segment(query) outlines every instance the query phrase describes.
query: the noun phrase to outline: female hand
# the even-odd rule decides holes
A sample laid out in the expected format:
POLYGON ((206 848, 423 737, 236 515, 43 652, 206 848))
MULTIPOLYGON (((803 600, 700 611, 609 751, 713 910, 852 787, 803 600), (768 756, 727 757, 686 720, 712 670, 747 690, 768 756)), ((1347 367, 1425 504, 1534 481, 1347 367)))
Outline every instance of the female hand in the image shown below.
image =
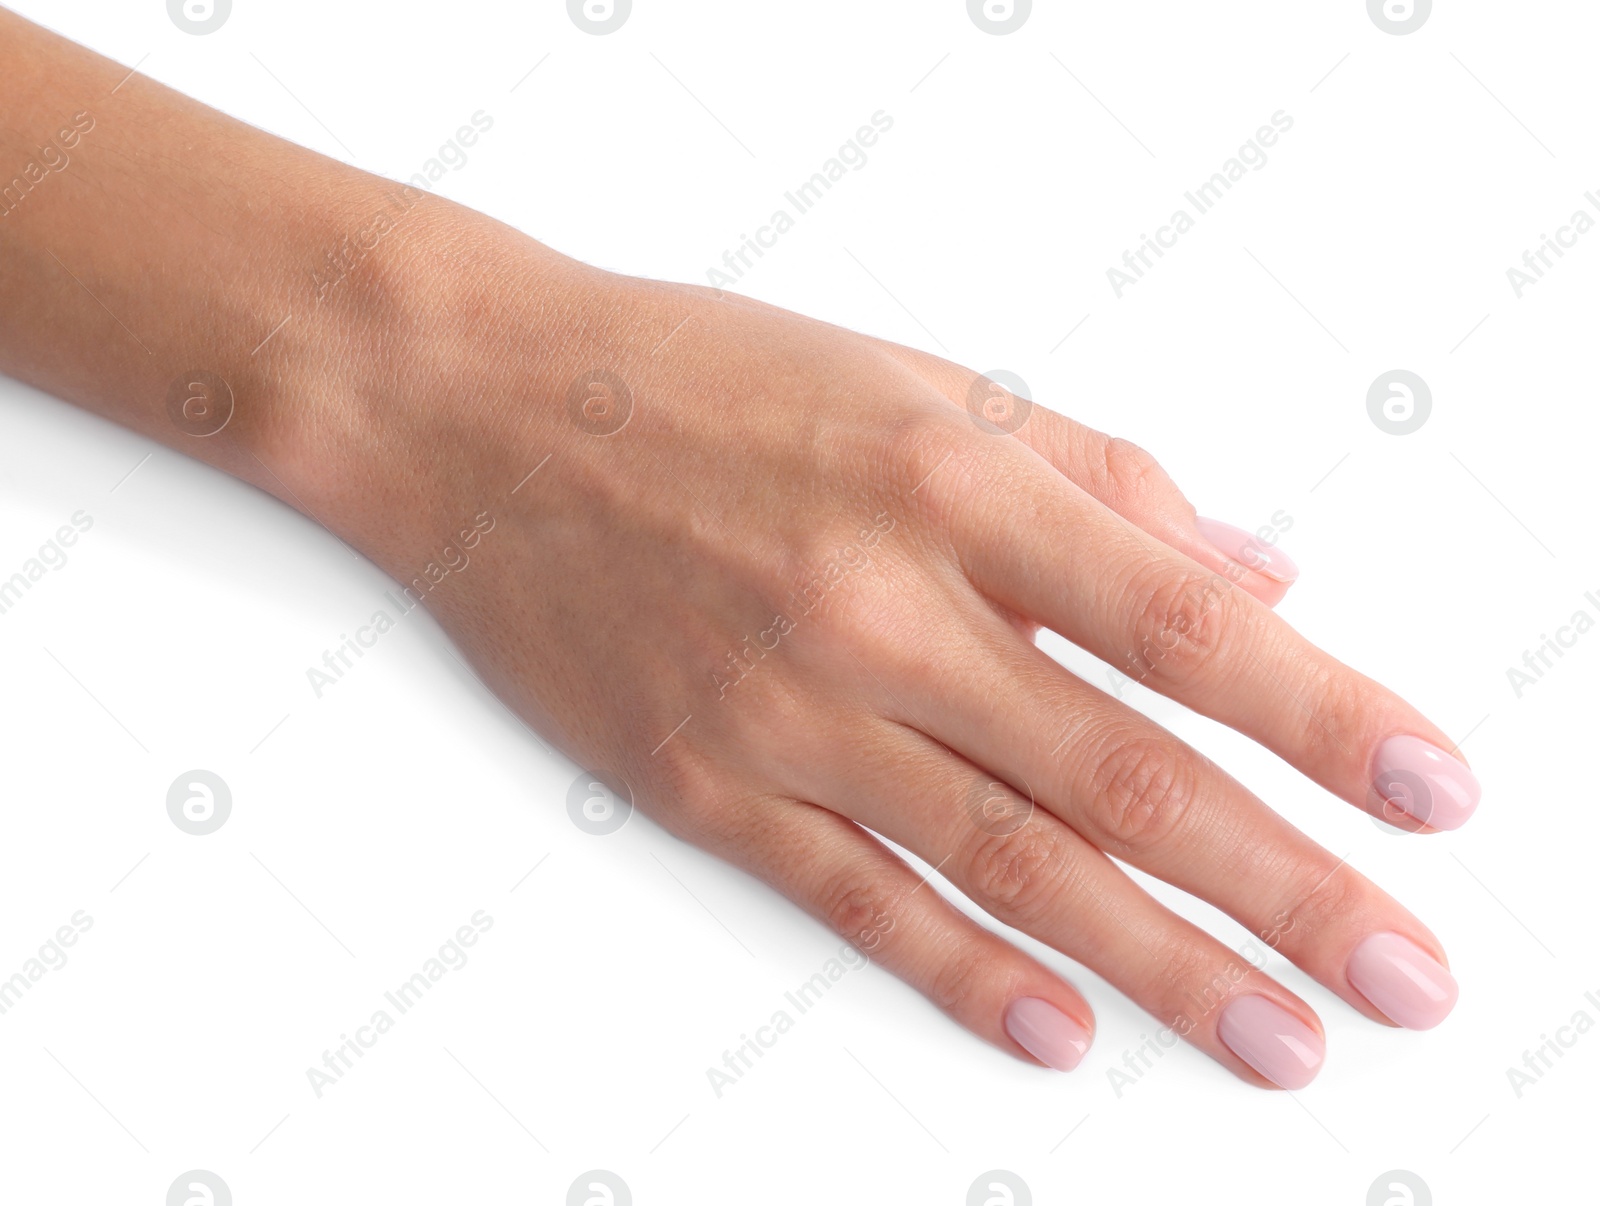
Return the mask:
POLYGON ((382 302, 345 343, 379 352, 319 390, 293 420, 241 431, 299 504, 372 556, 435 612, 503 699, 580 763, 680 836, 761 877, 926 995, 962 1025, 1007 1052, 1067 1071, 1093 1041, 1093 1012, 1054 972, 950 905, 876 835, 913 852, 994 917, 1091 968, 1176 1032, 1252 1084, 1300 1088, 1323 1062, 1321 1023, 1307 1004, 1217 940, 1156 902, 1117 865, 1124 861, 1215 904, 1372 1020, 1425 1029, 1443 1019, 1457 993, 1436 938, 1396 901, 1286 822, 1210 760, 1038 651, 1032 637, 1044 625, 1135 679, 1256 739, 1345 802, 1422 832, 1461 825, 1477 804, 1477 785, 1442 733, 1400 698, 1316 648, 1271 612, 1295 575, 1286 557, 1195 512, 1147 452, 1020 399, 960 366, 727 293, 621 277, 577 264, 480 215, 431 200, 344 288, 382 302))
POLYGON ((1310 645, 1270 612, 1294 575, 1290 563, 1234 529, 1200 520, 1147 453, 1016 398, 959 366, 725 293, 620 277, 572 262, 491 219, 282 143, 0 10, 0 105, 14 131, 55 131, 50 156, 18 132, 0 139, 19 162, 40 154, 7 202, 0 272, 0 368, 268 488, 363 549, 433 610, 511 707, 671 830, 767 880, 995 1046, 1067 1070, 1093 1039, 1088 1004, 1053 972, 948 904, 875 835, 915 853, 992 915, 1093 969, 1179 1034, 1252 1083, 1303 1086, 1322 1063, 1320 1023, 1305 1002, 1134 885, 1115 858, 1214 903, 1371 1019, 1427 1028, 1448 1013, 1457 993, 1436 939, 1398 904, 1168 732, 1067 672, 1032 644, 1043 625, 1145 684, 1254 738, 1346 802, 1422 830, 1462 825, 1479 791, 1445 736, 1403 701, 1310 645))

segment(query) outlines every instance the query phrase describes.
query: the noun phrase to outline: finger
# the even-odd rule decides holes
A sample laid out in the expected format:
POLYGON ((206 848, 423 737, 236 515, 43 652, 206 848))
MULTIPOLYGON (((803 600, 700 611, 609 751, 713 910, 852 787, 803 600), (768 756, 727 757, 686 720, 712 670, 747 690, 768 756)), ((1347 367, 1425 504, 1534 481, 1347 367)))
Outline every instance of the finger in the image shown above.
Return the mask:
POLYGON ((1280 602, 1299 575, 1298 566, 1276 543, 1294 520, 1282 510, 1250 532, 1214 519, 1201 517, 1151 453, 1129 440, 1110 436, 1034 404, 1027 421, 1015 434, 1049 463, 1106 507, 1209 570, 1234 574, 1239 585, 1271 607, 1280 602))
POLYGON ((807 773, 819 799, 836 801, 851 817, 920 856, 987 912, 1091 968, 1168 1026, 1164 1047, 1184 1038, 1254 1085, 1298 1088, 1309 1082, 1321 1065, 1324 1048, 1320 1024, 1312 1009, 1241 956, 1156 902, 1101 852, 1047 811, 1033 809, 1006 786, 921 733, 887 721, 855 729, 834 743, 832 757, 790 767, 789 773, 807 773))
POLYGON ((968 443, 962 469, 936 475, 919 499, 942 515, 971 582, 994 602, 1051 628, 1139 681, 1255 739, 1345 800, 1391 822, 1401 818, 1417 833, 1465 824, 1478 803, 1479 787, 1447 736, 1402 699, 1322 651, 1221 574, 1208 574, 1147 535, 1110 516, 1100 504, 1044 466, 991 450, 974 452, 968 443), (1007 483, 1001 500, 982 494, 978 482, 996 473, 1007 483), (1026 498, 1026 520, 1005 514, 1005 498, 1026 498))
POLYGON ((1456 990, 1438 940, 1408 911, 1345 862, 1307 837, 1221 769, 1158 725, 1069 673, 995 619, 975 626, 971 638, 950 657, 930 659, 915 680, 896 687, 896 694, 919 718, 927 733, 1013 784, 1030 784, 1039 803, 1100 849, 1215 905, 1254 933, 1260 954, 1274 948, 1369 1017, 1423 1030, 1439 1023, 1455 1003, 1456 990))
POLYGON ((1012 1054, 1066 1072, 1075 1068, 1093 1041, 1094 1015, 1083 997, 1048 968, 958 911, 896 855, 854 823, 833 812, 795 800, 777 799, 748 811, 737 831, 725 834, 721 852, 796 902, 845 939, 840 959, 868 957, 908 983, 970 1032, 1012 1054))
POLYGON ((1271 607, 1281 601, 1299 575, 1298 566, 1277 544, 1294 520, 1281 510, 1250 532, 1217 520, 1197 516, 1195 509, 1152 454, 1131 441, 1107 435, 1031 401, 1017 399, 1003 384, 919 350, 891 344, 891 352, 949 400, 975 416, 999 416, 1000 422, 979 425, 996 435, 1012 434, 1090 495, 1132 523, 1209 570, 1232 574, 1241 587, 1271 607))

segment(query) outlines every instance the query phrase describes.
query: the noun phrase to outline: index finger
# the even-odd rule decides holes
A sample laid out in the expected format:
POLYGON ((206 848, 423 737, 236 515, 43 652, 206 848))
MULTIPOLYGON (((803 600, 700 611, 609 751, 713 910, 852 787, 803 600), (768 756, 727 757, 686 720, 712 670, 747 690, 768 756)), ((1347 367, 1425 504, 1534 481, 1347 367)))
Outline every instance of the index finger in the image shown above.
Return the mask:
POLYGON ((1454 829, 1468 821, 1479 801, 1480 787, 1447 735, 1401 698, 1317 647, 1224 574, 1208 570, 1113 513, 1030 452, 1010 442, 969 453, 957 471, 934 478, 929 504, 941 508, 970 581, 994 601, 1046 626, 1140 682, 1255 739, 1333 793, 1376 816, 1417 832, 1454 829), (997 508, 970 488, 991 456, 1007 458, 1001 480, 1029 502, 1026 508, 997 508))

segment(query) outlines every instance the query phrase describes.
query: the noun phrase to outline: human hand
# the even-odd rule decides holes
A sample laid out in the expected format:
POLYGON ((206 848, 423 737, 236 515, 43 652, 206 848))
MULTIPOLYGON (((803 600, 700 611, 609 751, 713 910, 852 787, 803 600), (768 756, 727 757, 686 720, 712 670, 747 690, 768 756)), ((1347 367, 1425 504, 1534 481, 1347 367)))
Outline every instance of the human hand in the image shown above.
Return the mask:
POLYGON ((357 331, 352 347, 390 347, 363 390, 330 389, 293 421, 266 429, 263 456, 300 504, 372 556, 434 611, 495 690, 522 716, 675 833, 766 880, 995 1046, 1064 1070, 1076 1065, 1094 1036, 1090 1006, 1051 970, 951 906, 875 834, 914 852, 990 914, 1091 968, 1189 1041, 1253 1084, 1300 1088, 1324 1059, 1320 1023, 1307 1003, 1143 891, 1112 860, 1122 860, 1216 905, 1371 1019, 1426 1029, 1447 1014, 1457 994, 1436 938, 1392 898, 1302 834, 1214 764, 1152 722, 1063 669, 1032 643, 1041 624, 1155 689, 1252 737, 1347 803, 1420 831, 1457 827, 1471 815, 1479 790, 1446 736, 1401 699, 1319 650, 1271 612, 1296 572, 1282 554, 1195 513, 1148 453, 1013 396, 945 361, 715 290, 619 277, 565 260, 493 221, 444 203, 426 207, 387 270, 383 330, 357 331))

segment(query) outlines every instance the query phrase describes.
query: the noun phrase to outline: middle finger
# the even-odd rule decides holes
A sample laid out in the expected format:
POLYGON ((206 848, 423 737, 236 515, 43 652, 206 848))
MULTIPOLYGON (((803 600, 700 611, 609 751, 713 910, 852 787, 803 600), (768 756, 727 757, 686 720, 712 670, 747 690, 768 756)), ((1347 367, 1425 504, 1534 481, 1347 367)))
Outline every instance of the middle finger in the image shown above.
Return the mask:
POLYGON ((1406 909, 1346 863, 1309 838, 1212 762, 1158 725, 1073 675, 998 620, 974 626, 973 644, 925 664, 897 693, 929 734, 1014 785, 1031 784, 1039 803, 1097 847, 1220 908, 1367 1016, 1418 1029, 1435 1026, 1454 1004, 1456 989, 1437 939, 1406 909))

